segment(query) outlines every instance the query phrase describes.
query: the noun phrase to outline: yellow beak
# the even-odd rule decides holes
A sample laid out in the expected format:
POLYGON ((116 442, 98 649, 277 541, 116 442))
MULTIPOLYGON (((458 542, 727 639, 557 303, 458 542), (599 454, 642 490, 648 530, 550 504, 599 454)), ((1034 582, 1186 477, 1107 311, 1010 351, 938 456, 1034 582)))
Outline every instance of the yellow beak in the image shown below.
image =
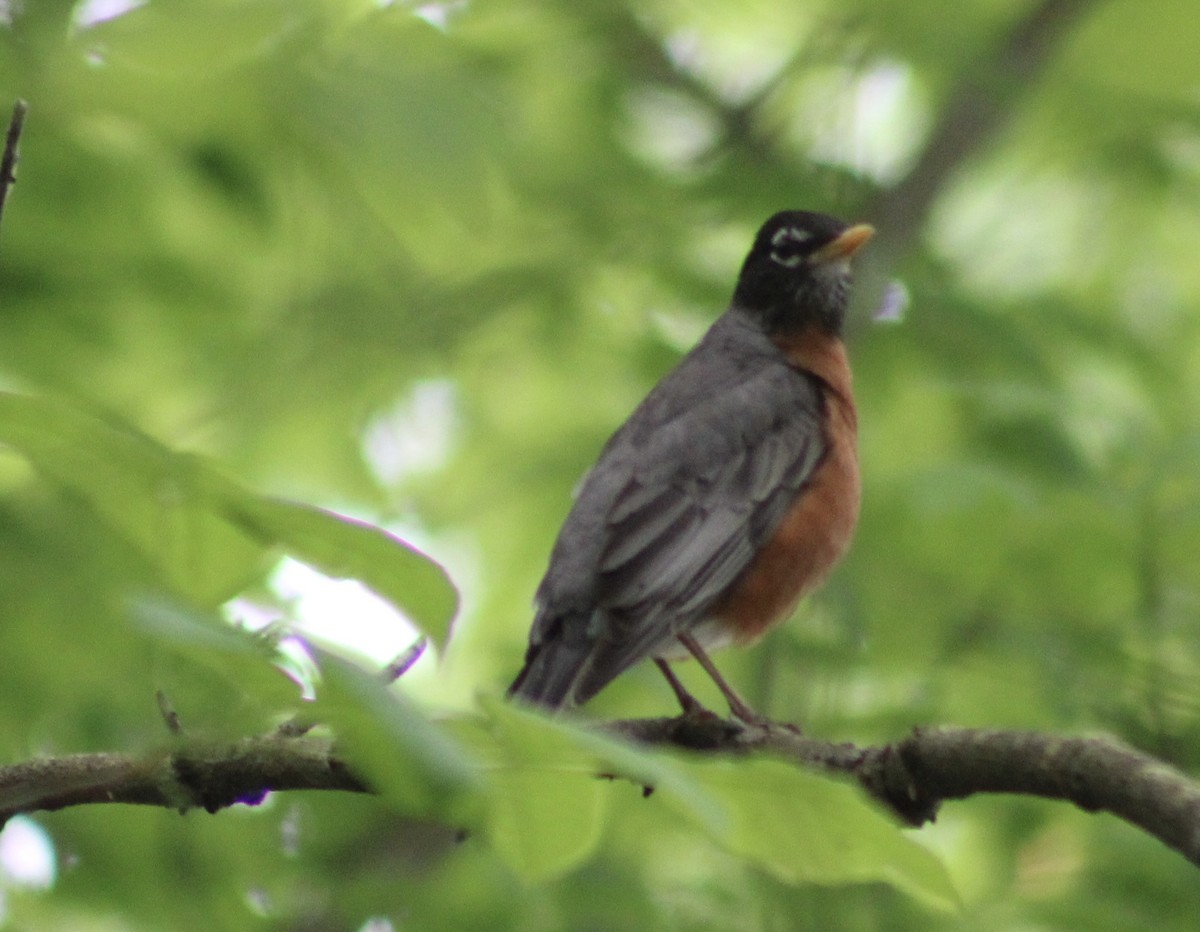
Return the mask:
POLYGON ((851 256, 874 236, 876 230, 871 225, 863 223, 851 226, 833 240, 810 255, 810 261, 815 264, 823 263, 840 259, 847 259, 851 256))

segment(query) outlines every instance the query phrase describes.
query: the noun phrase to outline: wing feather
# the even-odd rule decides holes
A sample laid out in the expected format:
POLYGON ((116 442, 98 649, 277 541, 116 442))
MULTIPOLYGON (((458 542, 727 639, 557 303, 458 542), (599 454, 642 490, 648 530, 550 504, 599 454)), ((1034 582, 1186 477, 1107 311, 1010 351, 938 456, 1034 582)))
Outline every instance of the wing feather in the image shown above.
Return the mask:
POLYGON ((551 705, 584 701, 630 665, 663 649, 677 633, 699 623, 720 595, 735 581, 780 521, 824 454, 827 444, 821 428, 822 395, 815 379, 792 368, 765 336, 726 314, 692 353, 655 389, 607 445, 583 485, 553 551, 550 566, 541 585, 527 666, 513 691, 551 705), (541 647, 550 640, 571 642, 574 671, 554 670, 552 695, 541 693, 533 673, 541 647))

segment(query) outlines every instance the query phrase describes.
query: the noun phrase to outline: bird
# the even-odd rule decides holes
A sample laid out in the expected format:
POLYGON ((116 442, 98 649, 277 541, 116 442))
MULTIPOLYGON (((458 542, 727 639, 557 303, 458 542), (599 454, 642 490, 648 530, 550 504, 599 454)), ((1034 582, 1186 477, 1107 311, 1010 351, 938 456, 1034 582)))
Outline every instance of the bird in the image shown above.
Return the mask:
POLYGON ((750 645, 792 614, 800 599, 820 585, 848 548, 858 519, 861 495, 851 371, 842 338, 851 282, 851 259, 874 234, 873 227, 810 211, 784 210, 762 224, 743 263, 728 308, 613 434, 582 481, 551 551, 548 568, 535 594, 533 621, 523 667, 509 689, 509 698, 552 711, 581 705, 633 665, 650 657, 664 674, 686 713, 704 710, 675 677, 667 661, 693 656, 715 681, 737 719, 754 724, 764 721, 718 672, 708 653, 731 644, 750 645))

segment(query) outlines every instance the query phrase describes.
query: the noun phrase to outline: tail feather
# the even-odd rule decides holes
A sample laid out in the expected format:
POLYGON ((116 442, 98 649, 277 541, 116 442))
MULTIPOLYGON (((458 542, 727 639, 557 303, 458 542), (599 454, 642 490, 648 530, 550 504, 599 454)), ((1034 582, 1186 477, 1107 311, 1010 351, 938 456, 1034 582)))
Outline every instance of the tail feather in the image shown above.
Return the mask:
POLYGON ((585 643, 571 643, 559 637, 552 637, 530 647, 522 669, 508 690, 508 696, 550 709, 574 706, 577 702, 574 692, 581 676, 590 664, 591 646, 585 643))
POLYGON ((644 636, 631 640, 617 641, 587 636, 588 625, 580 623, 578 616, 566 616, 549 625, 540 639, 530 645, 522 669, 508 690, 508 696, 550 709, 569 708, 586 702, 626 669, 646 656, 654 656, 660 646, 655 638, 644 636))

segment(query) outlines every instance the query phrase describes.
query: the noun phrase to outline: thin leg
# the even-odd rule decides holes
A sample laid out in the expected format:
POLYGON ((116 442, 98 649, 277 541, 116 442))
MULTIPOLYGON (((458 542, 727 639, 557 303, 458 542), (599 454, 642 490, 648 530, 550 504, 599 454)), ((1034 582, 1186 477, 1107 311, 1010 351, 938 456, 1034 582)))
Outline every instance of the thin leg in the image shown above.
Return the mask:
POLYGON ((688 691, 670 668, 666 661, 655 657, 654 662, 664 676, 675 695, 685 715, 690 716, 712 715, 709 711, 688 691))
POLYGON ((677 638, 701 666, 714 682, 727 701, 733 716, 746 724, 759 725, 768 724, 768 720, 754 711, 738 693, 726 682, 699 643, 688 633, 678 633, 677 638))

